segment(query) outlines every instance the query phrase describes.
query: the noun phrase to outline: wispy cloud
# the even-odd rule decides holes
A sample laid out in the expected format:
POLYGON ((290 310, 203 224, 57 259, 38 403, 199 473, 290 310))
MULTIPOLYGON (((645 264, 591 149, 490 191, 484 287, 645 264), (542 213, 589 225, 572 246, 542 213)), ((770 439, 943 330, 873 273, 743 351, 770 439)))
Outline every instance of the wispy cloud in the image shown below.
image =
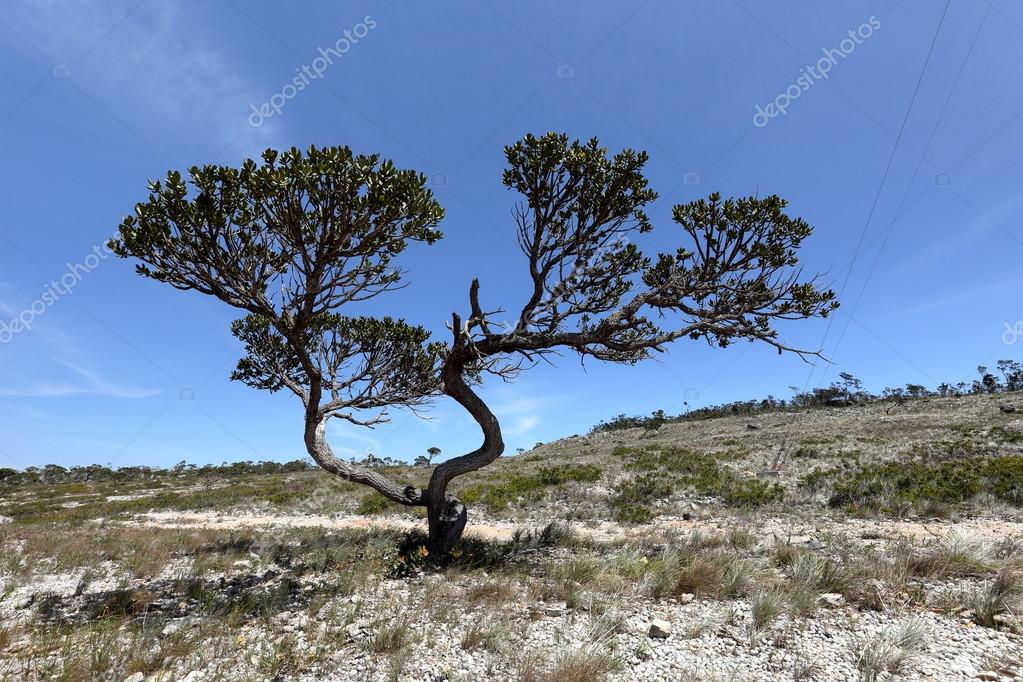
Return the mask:
POLYGON ((540 422, 540 417, 535 414, 530 414, 515 418, 511 425, 504 430, 509 437, 520 437, 526 434, 535 428, 540 422))
POLYGON ((547 413, 566 402, 563 397, 549 395, 541 397, 530 396, 513 389, 498 390, 496 398, 493 403, 493 411, 502 421, 504 434, 512 439, 524 436, 536 428, 542 421, 542 415, 547 413))
POLYGON ((33 56, 55 62, 47 67, 63 69, 68 80, 83 96, 164 154, 176 154, 179 148, 197 138, 214 145, 233 145, 247 154, 262 148, 275 131, 272 124, 255 129, 246 123, 249 105, 262 97, 264 88, 245 75, 244 63, 225 49, 223 40, 211 29, 207 7, 199 3, 183 5, 132 0, 121 2, 91 0, 69 3, 59 0, 35 0, 7 5, 4 20, 16 35, 0 31, 0 38, 33 56), (188 137, 179 139, 181 130, 188 130, 188 137))
POLYGON ((73 380, 63 380, 59 382, 43 382, 17 387, 0 387, 0 396, 9 397, 44 398, 83 395, 95 395, 119 399, 140 399, 159 394, 160 390, 140 388, 107 380, 91 369, 59 358, 51 357, 53 361, 70 370, 73 380))

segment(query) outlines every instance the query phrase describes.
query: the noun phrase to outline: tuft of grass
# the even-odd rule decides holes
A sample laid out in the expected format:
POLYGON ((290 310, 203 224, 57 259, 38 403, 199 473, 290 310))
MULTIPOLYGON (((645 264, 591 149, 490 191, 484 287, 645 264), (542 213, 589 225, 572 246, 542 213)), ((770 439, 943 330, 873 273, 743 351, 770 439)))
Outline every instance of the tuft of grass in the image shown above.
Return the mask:
POLYGON ((466 599, 471 603, 487 602, 494 604, 501 604, 513 601, 518 597, 518 589, 514 582, 507 579, 491 579, 472 586, 466 593, 466 599))
POLYGON ((900 674, 908 664, 921 650, 925 639, 926 631, 922 622, 915 619, 909 619, 896 626, 884 630, 875 636, 862 638, 856 641, 853 646, 853 654, 856 666, 865 682, 876 682, 886 672, 892 675, 900 674))
POLYGON ((555 562, 551 567, 549 573, 552 578, 577 583, 583 585, 593 582, 603 570, 603 566, 597 559, 587 556, 574 556, 568 559, 555 562))
POLYGON ((966 531, 954 530, 940 542, 924 551, 913 552, 911 547, 904 549, 907 572, 912 575, 931 577, 956 577, 985 574, 991 571, 995 549, 990 543, 966 531))
POLYGON ((504 624, 495 619, 483 620, 481 619, 473 623, 464 633, 460 643, 461 647, 466 650, 472 650, 481 648, 496 653, 500 651, 507 633, 504 624))
POLYGON ((788 567, 789 578, 792 583, 819 592, 847 592, 853 579, 852 575, 834 560, 810 551, 799 551, 792 557, 788 567))
POLYGON ((559 547, 572 544, 576 538, 575 533, 569 524, 555 520, 537 528, 516 528, 512 535, 509 544, 512 551, 520 551, 530 549, 559 547))
POLYGON ((997 616, 1013 612, 1023 591, 1019 574, 1008 570, 1002 570, 993 580, 989 581, 982 586, 965 592, 962 596, 962 605, 972 613, 973 619, 977 624, 985 627, 994 628, 998 625, 997 616))
POLYGON ((408 617, 401 617, 381 622, 371 637, 367 640, 366 645, 369 651, 378 654, 391 654, 400 653, 409 645, 411 632, 410 623, 408 617))
POLYGON ((524 658, 518 667, 518 682, 601 682, 623 666, 621 660, 596 645, 592 645, 576 649, 569 650, 561 654, 548 667, 543 667, 537 655, 524 658))
POLYGON ((751 618, 750 631, 751 641, 755 643, 761 633, 780 615, 785 611, 781 595, 774 589, 758 589, 751 597, 751 618))

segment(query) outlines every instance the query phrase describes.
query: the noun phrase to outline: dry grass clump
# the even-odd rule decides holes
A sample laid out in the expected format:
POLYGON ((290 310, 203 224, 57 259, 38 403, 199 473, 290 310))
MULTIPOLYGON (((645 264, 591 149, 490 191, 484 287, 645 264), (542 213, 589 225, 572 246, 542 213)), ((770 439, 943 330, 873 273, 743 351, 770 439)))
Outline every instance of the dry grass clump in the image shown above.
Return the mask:
POLYGON ((476 621, 465 631, 459 644, 463 649, 470 650, 479 648, 494 652, 500 652, 506 641, 508 632, 506 623, 499 618, 480 619, 476 621))
POLYGON ((518 682, 600 682, 622 667, 622 660, 597 645, 588 646, 568 650, 560 654, 550 663, 544 664, 542 655, 526 655, 517 666, 518 682))
POLYGON ((995 629, 1002 623, 1000 616, 1018 613, 1023 603, 1023 582, 1019 573, 1007 569, 999 572, 995 578, 975 587, 954 594, 954 603, 959 609, 963 609, 978 625, 995 629))
POLYGON ((759 589, 753 593, 750 599, 751 607, 750 637, 752 643, 756 644, 761 633, 779 616, 784 612, 785 608, 782 595, 777 589, 759 589))
POLYGON ((490 578, 481 583, 476 583, 469 587, 465 594, 467 601, 471 604, 479 603, 502 604, 516 600, 519 595, 518 585, 509 578, 490 578))
POLYGON ((893 627, 885 629, 876 635, 859 639, 853 645, 853 654, 856 666, 865 682, 875 682, 886 672, 892 675, 900 674, 912 660, 922 650, 926 635, 926 630, 921 620, 909 619, 893 627))
POLYGON ((374 633, 366 642, 367 649, 373 653, 380 654, 392 654, 404 650, 410 643, 412 631, 410 619, 406 616, 395 618, 388 618, 377 623, 374 633))

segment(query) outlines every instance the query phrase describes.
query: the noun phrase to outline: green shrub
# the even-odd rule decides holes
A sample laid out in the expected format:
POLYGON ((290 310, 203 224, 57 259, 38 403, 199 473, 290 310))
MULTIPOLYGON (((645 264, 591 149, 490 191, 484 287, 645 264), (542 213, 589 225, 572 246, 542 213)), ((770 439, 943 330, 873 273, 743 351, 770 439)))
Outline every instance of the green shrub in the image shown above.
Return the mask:
POLYGON ((901 461, 860 467, 850 472, 845 469, 835 469, 813 473, 802 480, 801 486, 816 487, 826 483, 832 483, 831 506, 860 506, 884 510, 895 504, 912 504, 924 502, 964 503, 984 492, 1016 506, 1023 504, 1023 456, 999 456, 939 461, 901 461))
MULTIPOLYGON (((674 488, 680 487, 721 497, 726 504, 733 506, 758 506, 782 497, 784 490, 776 483, 768 483, 760 480, 742 478, 729 469, 718 464, 721 457, 710 455, 687 449, 670 447, 641 449, 620 447, 613 454, 626 459, 626 468, 648 472, 625 484, 618 486, 616 497, 612 499, 612 507, 636 503, 646 503, 669 496, 674 488)), ((731 453, 725 453, 724 458, 731 459, 731 453)))
POLYGON ((382 495, 374 492, 366 494, 362 497, 356 509, 356 513, 362 515, 372 515, 394 510, 399 506, 382 495))
POLYGON ((481 503, 493 510, 500 510, 511 504, 523 504, 533 502, 546 494, 546 488, 572 481, 591 482, 599 480, 602 475, 601 468, 588 464, 581 465, 558 465, 550 467, 542 467, 534 474, 510 474, 495 482, 483 483, 471 486, 462 491, 459 496, 465 503, 481 503))
POLYGON ((655 516, 654 512, 642 505, 621 500, 613 499, 611 502, 611 507, 613 518, 617 521, 624 523, 631 523, 642 524, 649 523, 655 516))
POLYGON ((597 466, 590 464, 580 465, 559 465, 551 467, 541 467, 538 471, 536 477, 542 485, 559 485, 564 482, 572 481, 589 482, 594 482, 600 479, 603 471, 597 466))

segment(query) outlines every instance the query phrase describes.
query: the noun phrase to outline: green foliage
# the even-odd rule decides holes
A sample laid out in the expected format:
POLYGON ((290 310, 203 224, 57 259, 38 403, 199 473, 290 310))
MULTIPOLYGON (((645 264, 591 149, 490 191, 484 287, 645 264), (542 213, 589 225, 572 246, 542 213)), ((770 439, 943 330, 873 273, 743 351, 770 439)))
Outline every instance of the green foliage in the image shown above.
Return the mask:
POLYGON ((371 492, 362 497, 356 509, 356 513, 362 515, 373 515, 396 510, 401 506, 390 501, 382 495, 375 492, 371 492))
POLYGON ((536 473, 525 474, 521 473, 509 474, 496 481, 477 484, 464 489, 459 495, 462 501, 468 503, 481 503, 493 510, 499 510, 514 504, 523 505, 538 500, 546 494, 547 488, 561 485, 570 482, 594 482, 600 479, 602 472, 599 467, 587 464, 580 465, 560 465, 539 468, 536 473))
POLYGON ((313 291, 317 301, 310 313, 320 313, 337 306, 329 289, 341 279, 347 290, 393 284, 401 275, 389 265, 411 240, 434 241, 441 235, 432 228, 443 218, 443 211, 426 186, 427 178, 419 172, 399 169, 377 155, 356 155, 347 147, 309 148, 305 154, 295 147, 282 153, 272 150, 263 152, 261 165, 248 158, 240 168, 210 165, 190 168, 187 181, 177 170, 168 173, 165 180, 149 183, 149 199, 135 206, 135 215, 126 217, 111 247, 118 256, 139 258, 138 273, 183 288, 213 295, 234 306, 267 314, 271 292, 280 293, 282 311, 298 311, 307 292, 313 291), (294 275, 314 277, 304 265, 313 244, 318 261, 314 281, 293 289, 285 284, 294 275), (339 275, 347 271, 354 275, 350 280, 339 275))
POLYGON ((602 472, 600 468, 591 464, 584 464, 580 465, 559 465, 551 467, 541 467, 538 471, 536 476, 543 485, 559 485, 567 481, 595 482, 601 478, 602 472))
POLYGON ((831 482, 832 490, 829 502, 833 507, 850 506, 889 510, 893 505, 923 502, 964 503, 984 492, 1016 506, 1023 506, 1023 458, 1015 456, 996 456, 940 461, 899 461, 859 467, 851 472, 843 467, 814 473, 804 478, 800 485, 807 487, 818 487, 831 482))
MULTIPOLYGON (((424 328, 387 317, 380 319, 365 317, 351 318, 331 313, 322 313, 312 318, 306 326, 302 356, 313 359, 318 372, 329 377, 337 367, 347 366, 354 379, 340 384, 339 392, 347 396, 346 404, 352 409, 379 407, 408 401, 405 396, 415 397, 428 395, 437 389, 436 370, 444 344, 427 343, 431 333, 424 328)), ((244 345, 246 355, 238 363, 230 378, 255 388, 274 392, 286 386, 299 387, 304 390, 309 386, 309 378, 300 356, 268 317, 249 315, 232 323, 231 331, 244 345)))
POLYGON ((645 472, 617 485, 610 502, 613 515, 617 520, 642 523, 650 520, 654 514, 647 506, 669 496, 679 489, 687 489, 718 496, 729 506, 756 507, 781 498, 784 491, 778 484, 759 480, 742 478, 729 469, 718 464, 719 457, 676 447, 630 448, 619 447, 614 454, 625 459, 627 468, 645 472))

